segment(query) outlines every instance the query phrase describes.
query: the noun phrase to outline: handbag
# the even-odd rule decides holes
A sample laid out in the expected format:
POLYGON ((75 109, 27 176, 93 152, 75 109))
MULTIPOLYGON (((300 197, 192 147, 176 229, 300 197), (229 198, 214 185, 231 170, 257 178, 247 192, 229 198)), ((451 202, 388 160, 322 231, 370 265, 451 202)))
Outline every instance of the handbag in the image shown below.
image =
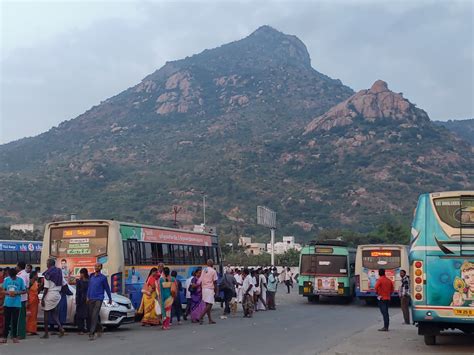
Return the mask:
POLYGON ((160 316, 162 314, 160 302, 156 299, 154 300, 155 304, 155 312, 157 316, 160 316))

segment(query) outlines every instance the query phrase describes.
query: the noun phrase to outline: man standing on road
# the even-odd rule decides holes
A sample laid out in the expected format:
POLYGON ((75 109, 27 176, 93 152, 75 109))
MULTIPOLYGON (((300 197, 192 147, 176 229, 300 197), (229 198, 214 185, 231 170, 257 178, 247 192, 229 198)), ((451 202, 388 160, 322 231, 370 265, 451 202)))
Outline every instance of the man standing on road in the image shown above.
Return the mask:
POLYGON ((16 271, 17 269, 17 277, 21 278, 23 281, 27 292, 21 294, 21 305, 18 322, 18 335, 19 339, 26 339, 26 307, 28 299, 29 275, 25 270, 26 264, 23 260, 17 263, 16 271))
POLYGON ((244 317, 251 318, 254 310, 253 295, 254 297, 254 286, 252 278, 248 269, 244 267, 243 274, 243 281, 242 290, 243 294, 242 305, 244 313, 244 317))
POLYGON ((400 273, 401 280, 401 284, 399 292, 400 302, 405 324, 410 324, 410 315, 409 311, 410 297, 410 280, 405 270, 401 270, 400 273))
POLYGON ((277 289, 278 279, 276 275, 276 267, 273 267, 270 271, 268 276, 267 289, 267 305, 269 310, 275 310, 275 296, 277 289))
POLYGON ((203 324, 203 318, 207 313, 209 324, 215 324, 216 322, 212 320, 211 310, 213 305, 215 301, 215 294, 217 294, 217 282, 218 278, 216 270, 213 267, 213 260, 209 259, 207 262, 207 266, 202 271, 202 273, 198 283, 200 283, 202 288, 202 300, 206 303, 206 307, 200 318, 200 324, 203 324))
POLYGON ((379 331, 389 331, 389 314, 388 310, 389 304, 394 288, 392 281, 385 276, 385 269, 379 269, 379 278, 375 286, 375 290, 377 294, 378 304, 383 317, 384 326, 379 331))
POLYGON ((100 336, 102 332, 102 328, 100 322, 100 311, 104 298, 104 292, 106 292, 108 296, 109 300, 109 304, 112 304, 112 300, 110 288, 106 277, 101 273, 102 267, 102 263, 96 263, 94 268, 96 272, 90 275, 89 284, 87 295, 89 316, 90 318, 90 329, 89 340, 95 340, 96 331, 98 328, 98 335, 100 336))
POLYGON ((285 284, 287 287, 287 293, 290 294, 290 287, 293 287, 292 282, 293 282, 292 277, 292 273, 290 268, 288 267, 287 266, 285 273, 284 280, 285 284))
POLYGON ((232 274, 232 270, 229 266, 225 272, 223 276, 220 284, 220 288, 224 293, 224 303, 225 301, 224 315, 229 315, 230 313, 230 302, 232 298, 236 295, 235 289, 238 284, 237 283, 237 282, 232 274))

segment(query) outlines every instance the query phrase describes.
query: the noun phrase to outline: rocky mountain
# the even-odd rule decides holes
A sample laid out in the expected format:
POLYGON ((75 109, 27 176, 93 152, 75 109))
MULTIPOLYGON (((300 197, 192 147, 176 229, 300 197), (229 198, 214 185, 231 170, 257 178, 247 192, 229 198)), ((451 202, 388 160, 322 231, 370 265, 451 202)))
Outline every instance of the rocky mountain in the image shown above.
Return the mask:
POLYGON ((385 82, 377 81, 371 89, 354 93, 351 89, 313 69, 306 46, 297 38, 264 25, 244 39, 180 60, 169 62, 134 86, 92 108, 77 118, 67 121, 41 135, 0 146, 0 222, 26 221, 43 222, 74 211, 82 217, 111 218, 149 223, 170 224, 172 205, 180 205, 184 209, 177 217, 183 226, 202 221, 201 198, 206 193, 208 204, 208 223, 218 226, 222 234, 266 234, 265 230, 255 226, 255 206, 263 203, 277 210, 281 233, 310 238, 322 227, 366 230, 385 220, 408 220, 419 192, 468 187, 473 168, 472 148, 443 128, 433 124, 425 113, 398 94, 389 91, 385 82))
POLYGON ((472 119, 458 120, 438 121, 434 121, 435 124, 442 126, 448 129, 453 132, 460 137, 470 143, 474 145, 474 118, 472 119))

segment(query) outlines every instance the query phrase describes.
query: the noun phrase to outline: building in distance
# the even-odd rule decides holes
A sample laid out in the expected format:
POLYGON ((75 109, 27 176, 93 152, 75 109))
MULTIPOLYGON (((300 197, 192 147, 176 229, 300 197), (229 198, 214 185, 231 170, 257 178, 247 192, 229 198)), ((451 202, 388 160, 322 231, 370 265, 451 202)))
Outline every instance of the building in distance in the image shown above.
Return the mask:
POLYGON ((33 232, 34 230, 34 224, 29 224, 23 223, 25 224, 12 224, 10 227, 10 231, 16 231, 29 232, 33 232))
MULTIPOLYGON (((295 237, 293 236, 283 236, 282 242, 278 242, 274 243, 274 253, 277 255, 283 254, 287 252, 288 250, 292 250, 301 251, 302 246, 298 243, 295 243, 295 237)), ((272 250, 271 243, 267 243, 267 250, 270 254, 272 250)))

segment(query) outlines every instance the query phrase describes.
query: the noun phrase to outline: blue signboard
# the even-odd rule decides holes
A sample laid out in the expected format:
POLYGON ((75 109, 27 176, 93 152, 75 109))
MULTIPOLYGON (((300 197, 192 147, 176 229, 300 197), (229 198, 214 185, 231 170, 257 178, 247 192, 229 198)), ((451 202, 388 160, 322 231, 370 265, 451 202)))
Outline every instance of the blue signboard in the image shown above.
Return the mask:
POLYGON ((35 242, 15 241, 4 241, 0 242, 0 251, 19 251, 26 252, 41 251, 42 249, 42 242, 35 242))

